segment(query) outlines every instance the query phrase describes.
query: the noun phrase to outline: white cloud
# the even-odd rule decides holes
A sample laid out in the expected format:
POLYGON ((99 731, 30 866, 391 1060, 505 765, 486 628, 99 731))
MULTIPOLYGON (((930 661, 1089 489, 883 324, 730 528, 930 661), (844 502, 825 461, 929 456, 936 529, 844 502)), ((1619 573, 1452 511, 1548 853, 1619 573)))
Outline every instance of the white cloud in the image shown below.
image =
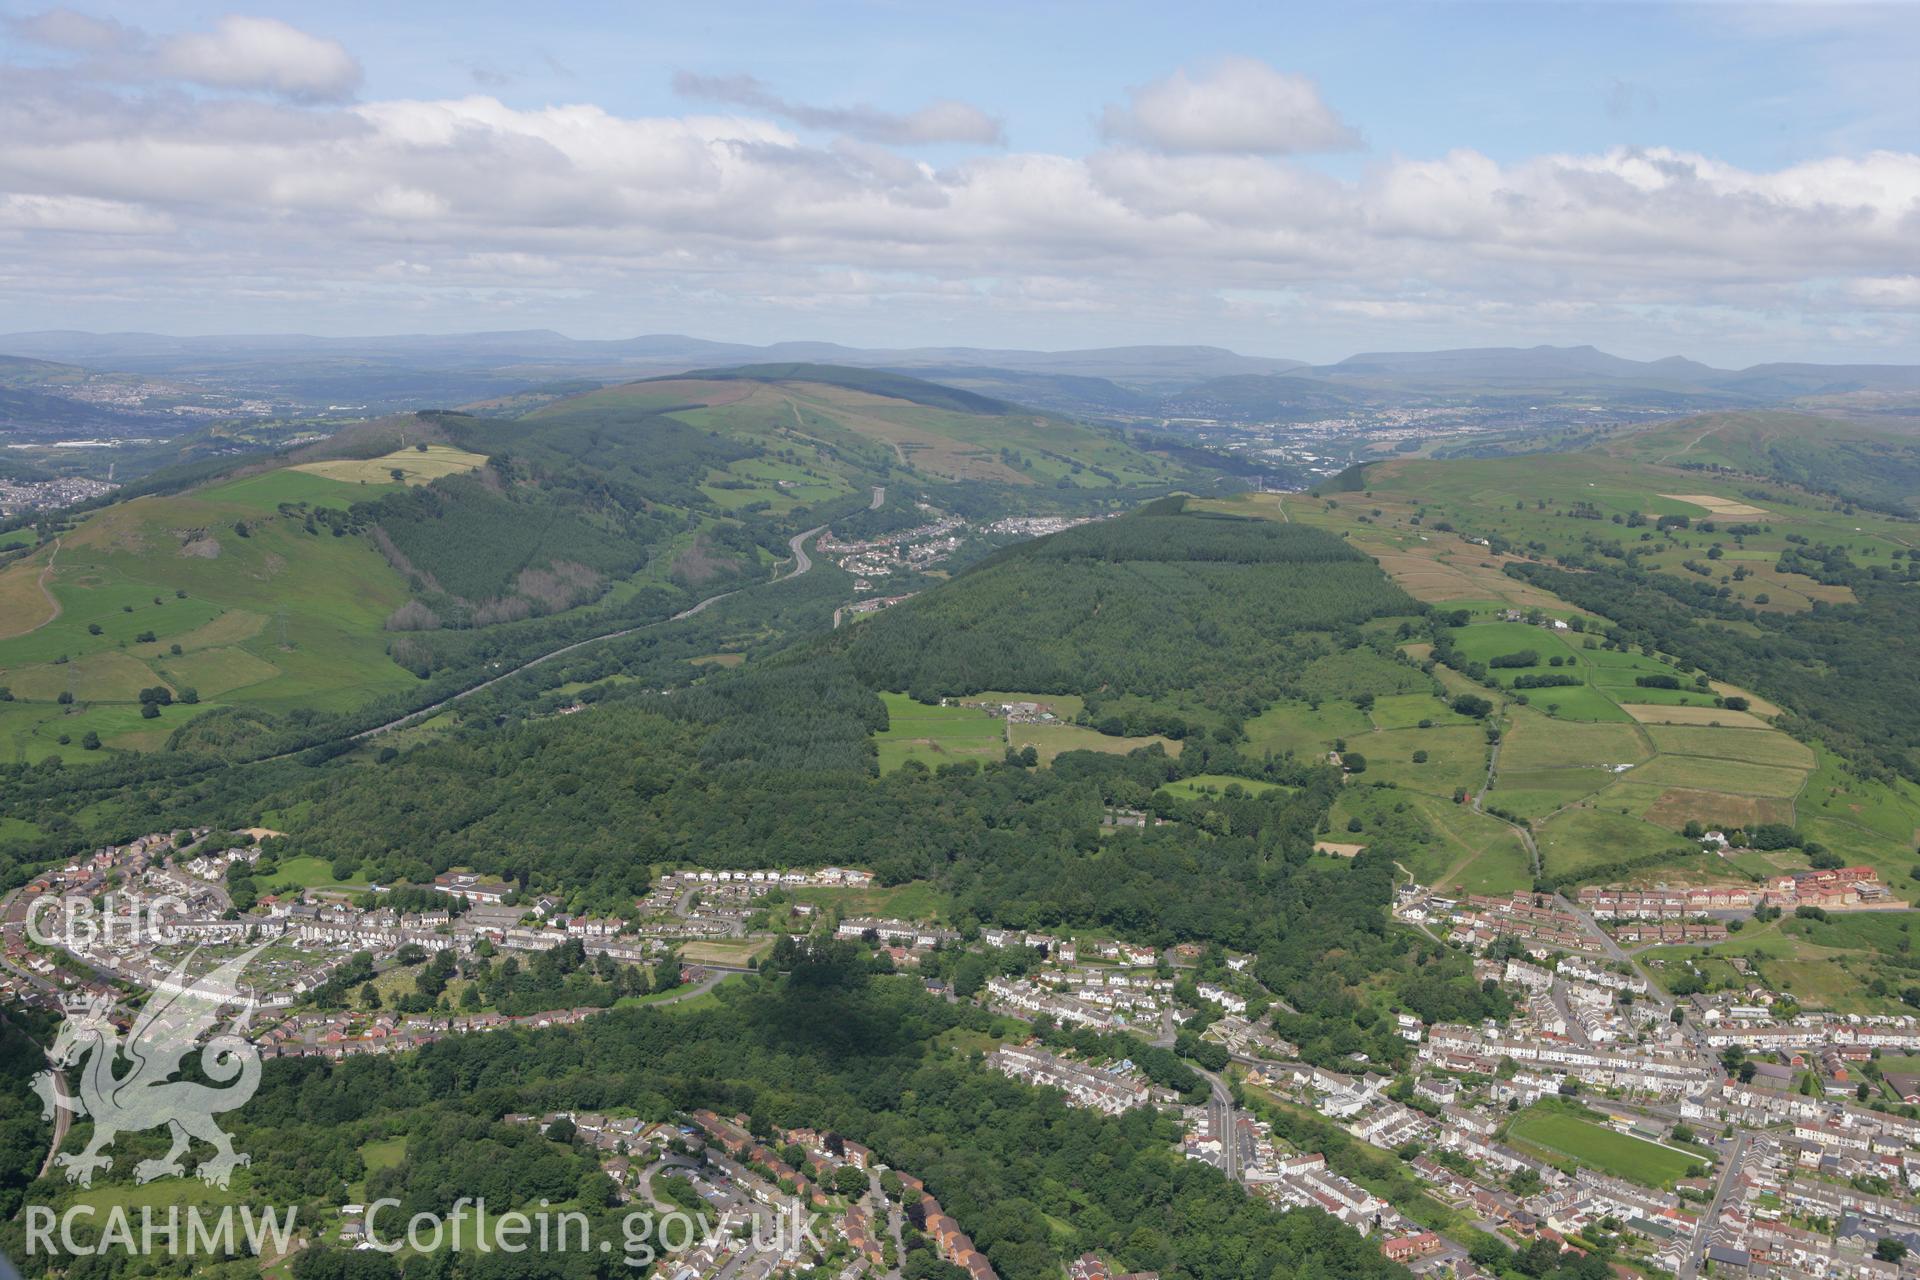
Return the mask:
POLYGON ((272 18, 231 14, 218 20, 210 30, 158 37, 137 28, 64 9, 6 21, 5 30, 21 41, 74 55, 79 59, 60 71, 78 82, 146 84, 177 82, 224 90, 263 93, 311 104, 348 98, 361 83, 361 66, 343 45, 272 18))
POLYGON ((67 9, 53 9, 38 14, 7 20, 7 28, 15 37, 27 42, 57 49, 98 54, 126 48, 140 40, 139 33, 115 21, 96 18, 67 9))
POLYGON ((265 91, 299 99, 324 101, 345 98, 361 83, 361 67, 340 43, 310 34, 277 19, 237 15, 220 18, 212 31, 174 36, 160 43, 153 63, 157 73, 216 88, 265 91))
POLYGON ((1920 155, 1884 151, 1764 169, 1659 147, 1499 160, 1468 148, 1424 158, 1382 158, 1355 179, 1338 178, 1272 155, 1168 147, 1165 135, 1083 156, 994 150, 942 166, 844 131, 820 144, 800 120, 742 107, 734 114, 628 117, 589 103, 520 108, 488 96, 334 104, 298 100, 295 79, 274 81, 270 98, 193 94, 0 71, 0 309, 128 305, 173 317, 211 297, 237 310, 316 298, 365 331, 383 314, 458 327, 475 313, 567 327, 639 328, 641 306, 675 327, 701 329, 737 313, 805 317, 889 316, 936 336, 969 325, 1067 346, 1052 317, 1104 317, 1102 336, 1222 340, 1284 352, 1295 343, 1267 332, 1350 333, 1369 346, 1386 327, 1410 342, 1597 340, 1752 343, 1760 332, 1817 342, 1842 331, 1889 345, 1920 339, 1912 271, 1920 227, 1920 155))
POLYGON ((749 75, 707 76, 682 71, 674 76, 673 89, 682 96, 750 108, 786 119, 805 128, 834 131, 864 141, 892 145, 950 142, 1001 145, 1005 140, 1001 123, 973 105, 955 100, 939 100, 910 113, 889 113, 864 104, 847 107, 829 107, 793 102, 777 95, 763 82, 749 75))
POLYGON ((1255 58, 1226 57, 1192 74, 1184 67, 1159 80, 1129 90, 1129 104, 1107 106, 1102 119, 1102 132, 1110 139, 1136 142, 1174 153, 1241 153, 1270 155, 1348 150, 1361 146, 1361 137, 1324 102, 1314 81, 1304 76, 1282 72, 1255 58))
POLYGON ((173 220, 162 213, 130 203, 84 197, 49 195, 11 194, 0 197, 0 229, 65 233, 69 235, 150 235, 167 233, 176 228, 173 220))
POLYGON ((1867 306, 1910 309, 1920 307, 1920 276, 1908 274, 1896 276, 1864 278, 1848 282, 1847 293, 1856 301, 1867 306))

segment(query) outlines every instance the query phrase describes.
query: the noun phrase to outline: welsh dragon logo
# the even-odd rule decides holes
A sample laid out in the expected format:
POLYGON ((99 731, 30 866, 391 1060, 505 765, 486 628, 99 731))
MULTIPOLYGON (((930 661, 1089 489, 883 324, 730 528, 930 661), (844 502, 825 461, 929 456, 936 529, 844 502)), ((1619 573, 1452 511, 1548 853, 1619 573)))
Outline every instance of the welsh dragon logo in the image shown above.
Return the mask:
POLYGON ((247 1008, 200 1049, 200 1072, 224 1088, 173 1078, 202 1035, 214 1026, 223 1007, 241 1002, 236 983, 248 963, 265 947, 262 943, 196 979, 188 975, 189 953, 154 990, 123 1043, 109 1017, 112 1002, 98 997, 67 1016, 48 1055, 53 1066, 35 1079, 46 1120, 59 1108, 93 1119, 92 1137, 83 1152, 58 1154, 54 1164, 65 1168, 68 1181, 89 1187, 95 1171, 111 1167, 114 1158, 105 1152, 119 1134, 167 1126, 173 1143, 164 1157, 137 1162, 134 1171, 138 1183, 187 1172, 181 1161, 194 1137, 214 1147, 217 1154, 197 1166, 199 1177, 225 1190, 234 1168, 251 1162, 212 1117, 244 1105, 258 1089, 261 1071, 259 1051, 243 1037, 247 1008), (64 1071, 84 1060, 77 1098, 66 1096, 64 1071), (122 1059, 132 1066, 121 1075, 115 1072, 122 1059))

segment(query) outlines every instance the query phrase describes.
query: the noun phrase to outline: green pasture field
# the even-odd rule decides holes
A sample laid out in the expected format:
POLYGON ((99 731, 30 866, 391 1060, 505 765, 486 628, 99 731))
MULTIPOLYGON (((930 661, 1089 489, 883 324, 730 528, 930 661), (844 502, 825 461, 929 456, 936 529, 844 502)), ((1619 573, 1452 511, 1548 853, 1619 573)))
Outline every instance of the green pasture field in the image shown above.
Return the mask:
POLYGON ((1532 884, 1531 862, 1515 831, 1503 822, 1444 797, 1410 790, 1348 785, 1338 797, 1330 813, 1331 830, 1322 837, 1328 841, 1366 844, 1396 827, 1413 838, 1400 840, 1395 860, 1419 882, 1469 892, 1505 892, 1532 884), (1350 834, 1347 822, 1358 816, 1364 830, 1350 834))
POLYGON ((1349 751, 1363 753, 1369 766, 1361 778, 1367 781, 1392 781, 1399 786, 1449 798, 1457 787, 1476 792, 1484 781, 1488 748, 1483 730, 1471 724, 1458 722, 1447 728, 1411 729, 1376 732, 1347 742, 1349 751), (1427 761, 1414 764, 1412 756, 1421 750, 1427 753, 1427 761))
POLYGON ((951 902, 945 893, 929 881, 910 881, 896 886, 870 886, 863 888, 828 886, 805 886, 785 890, 788 897, 796 901, 813 903, 822 907, 838 906, 845 916, 877 916, 929 922, 943 922, 951 919, 951 902))
MULTIPOLYGON (((387 656, 383 619, 408 596, 401 578, 364 539, 305 533, 303 518, 261 514, 258 493, 269 484, 335 485, 317 476, 278 482, 271 473, 234 483, 253 487, 246 501, 221 496, 222 488, 133 501, 95 513, 62 540, 50 588, 61 606, 60 616, 24 634, 0 641, 0 681, 26 702, 50 702, 70 690, 78 703, 132 703, 141 688, 193 686, 205 699, 231 693, 234 701, 278 711, 301 707, 341 711, 415 680, 387 656)), ((154 738, 151 723, 138 731, 143 739, 154 738)))
POLYGON ((659 1004, 664 1012, 677 1015, 697 1012, 719 1006, 723 1002, 718 992, 744 975, 729 972, 714 987, 697 995, 689 995, 682 989, 650 993, 645 996, 621 996, 614 1002, 614 1008, 641 1007, 659 1004))
POLYGON ((158 659, 150 665, 166 679, 168 686, 176 689, 193 688, 203 697, 218 696, 272 679, 282 673, 278 666, 239 647, 221 647, 199 650, 158 659))
POLYGON ((1120 737, 1103 734, 1086 727, 1061 724, 1007 724, 1005 741, 1017 750, 1033 744, 1043 764, 1051 764, 1055 756, 1063 752, 1080 750, 1120 754, 1158 743, 1169 756, 1177 756, 1181 749, 1181 742, 1160 736, 1120 737))
POLYGON ((1455 712, 1448 702, 1428 693, 1389 693, 1376 698, 1366 712, 1378 729, 1415 729, 1426 719, 1431 729, 1476 723, 1473 719, 1455 712))
POLYGON ((1161 461, 1072 423, 1022 410, 999 415, 965 413, 911 402, 891 401, 829 387, 812 392, 822 402, 853 411, 856 428, 883 440, 908 444, 928 436, 953 442, 954 452, 969 450, 997 461, 1002 447, 1018 451, 1030 465, 1023 470, 1031 481, 1050 483, 1062 478, 1079 487, 1104 488, 1114 483, 1096 474, 1094 467, 1116 475, 1120 484, 1148 484, 1165 479, 1166 471, 1161 461), (1058 452, 1065 444, 1088 465, 1077 468, 1058 452))
POLYGON ((147 665, 124 653, 108 650, 74 658, 65 663, 47 662, 0 669, 0 679, 6 682, 17 698, 28 701, 55 702, 62 692, 71 692, 74 701, 134 701, 141 689, 160 683, 156 673, 147 665))
MULTIPOLYGON (((1338 529, 1371 554, 1410 592, 1440 607, 1469 610, 1476 621, 1450 634, 1469 662, 1529 648, 1541 656, 1535 667, 1490 669, 1489 678, 1507 685, 1518 672, 1576 674, 1589 682, 1581 687, 1504 691, 1502 773, 1488 803, 1537 818, 1571 802, 1539 832, 1551 872, 1672 849, 1685 819, 1790 822, 1846 860, 1874 865, 1900 897, 1920 896, 1920 883, 1907 878, 1920 825, 1920 787, 1854 778, 1753 716, 1714 707, 1715 694, 1693 688, 1695 674, 1651 653, 1602 648, 1598 631, 1566 632, 1490 620, 1511 598, 1502 589, 1462 590, 1499 569, 1499 557, 1436 529, 1442 517, 1466 532, 1545 546, 1551 554, 1579 550, 1591 538, 1637 544, 1688 581, 1680 560, 1709 561, 1708 548, 1721 547, 1725 572, 1742 563, 1754 576, 1729 586, 1736 599, 1770 590, 1774 609, 1803 609, 1811 598, 1845 599, 1849 592, 1771 570, 1788 533, 1846 546, 1859 564, 1886 564, 1910 538, 1884 517, 1838 510, 1830 499, 1770 483, 1766 500, 1746 496, 1751 479, 1654 466, 1636 456, 1583 455, 1577 468, 1551 456, 1447 461, 1388 460, 1368 470, 1365 494, 1246 498, 1216 505, 1338 529), (1695 526, 1667 531, 1626 524, 1630 514, 1689 514, 1695 526), (1712 514, 1715 498, 1763 506, 1766 515, 1712 514), (1635 678, 1672 675, 1685 687, 1670 690, 1640 688, 1635 678), (1639 766, 1619 776, 1578 767, 1625 763, 1639 766), (1639 728, 1620 704, 1634 704, 1648 722, 1639 728), (1600 520, 1578 518, 1574 504, 1591 504, 1600 520), (1673 723, 1661 724, 1661 707, 1674 709, 1673 723), (1736 536, 1734 524, 1765 527, 1736 536), (1664 495, 1711 495, 1700 501, 1664 495)), ((1321 750, 1336 736, 1369 758, 1368 780, 1405 781, 1378 735, 1358 736, 1350 725, 1303 734, 1297 715, 1280 741, 1321 750)), ((1444 667, 1433 673, 1452 693, 1487 692, 1444 667)), ((1398 726, 1410 713, 1380 700, 1373 720, 1398 726)), ((1574 612, 1533 601, 1551 617, 1574 612)), ((1751 694, 1717 685, 1719 694, 1751 694)))
POLYGON ((380 482, 352 481, 294 468, 282 468, 235 480, 201 491, 205 499, 251 509, 261 514, 274 513, 281 504, 304 504, 308 506, 344 509, 358 502, 376 501, 386 493, 397 491, 404 486, 387 479, 380 482))
POLYGON ((1280 788, 1278 784, 1220 774, 1199 774, 1165 784, 1161 789, 1183 799, 1196 799, 1224 794, 1229 788, 1237 786, 1250 794, 1256 795, 1280 788))
POLYGON ((1342 699, 1365 693, 1373 693, 1376 697, 1428 693, 1432 686, 1432 679, 1415 668, 1362 648, 1342 651, 1315 659, 1300 676, 1300 688, 1309 699, 1316 697, 1326 700, 1342 699))
POLYGON ((1675 983, 1684 978, 1697 975, 1708 991, 1744 991, 1753 984, 1753 980, 1737 971, 1727 959, 1696 947, 1665 947, 1648 949, 1639 953, 1640 960, 1663 990, 1670 990, 1675 983))
POLYGON ((1637 727, 1630 723, 1563 723, 1551 721, 1531 707, 1514 711, 1501 747, 1501 772, 1587 765, 1637 764, 1652 755, 1637 727))
POLYGON ((276 871, 261 884, 262 891, 276 894, 298 889, 334 889, 348 891, 365 890, 370 884, 358 871, 344 880, 336 880, 333 875, 331 862, 316 855, 301 855, 281 860, 276 871))
MULTIPOLYGON (((207 1211, 241 1203, 250 1180, 246 1169, 234 1170, 234 1182, 230 1189, 222 1189, 208 1184, 197 1177, 180 1178, 164 1177, 142 1185, 119 1183, 75 1191, 64 1203, 92 1207, 96 1216, 90 1221, 99 1222, 114 1208, 125 1209, 138 1230, 142 1210, 150 1210, 155 1224, 167 1223, 169 1206, 197 1206, 207 1211)), ((183 1233, 187 1219, 184 1211, 180 1217, 183 1233)), ((273 1209, 276 1219, 285 1211, 273 1209)))
POLYGON ((885 443, 862 434, 779 387, 748 385, 743 396, 741 384, 685 384, 715 388, 716 401, 704 408, 676 411, 672 416, 679 421, 772 451, 787 450, 807 459, 809 465, 835 475, 860 470, 859 478, 904 458, 885 443), (718 397, 739 397, 719 402, 718 397))
MULTIPOLYGON (((1546 871, 1555 878, 1577 873, 1585 866, 1662 853, 1687 843, 1675 834, 1612 808, 1595 806, 1570 809, 1545 824, 1534 834, 1546 871)), ((1500 793, 1496 791, 1490 799, 1497 805, 1500 793)))
POLYGON ((379 753, 389 747, 403 752, 424 743, 441 739, 461 723, 459 710, 447 710, 360 742, 345 757, 363 765, 376 762, 379 753))
POLYGON ((771 511, 783 513, 798 505, 830 500, 853 491, 853 486, 845 477, 828 475, 811 466, 801 466, 777 458, 759 457, 735 462, 701 486, 702 491, 724 509, 738 509, 754 502, 767 502, 771 511), (726 487, 717 482, 722 478, 750 482, 751 488, 726 487))
POLYGON ((1862 988, 1860 980, 1846 964, 1823 959, 1773 961, 1764 966, 1764 975, 1776 989, 1809 1007, 1830 1009, 1843 1012, 1853 1011, 1862 988))
POLYGON ((1424 720, 1430 720, 1433 728, 1475 724, 1472 719, 1454 712, 1449 704, 1427 692, 1377 696, 1368 712, 1375 726, 1383 730, 1414 729, 1424 720))
POLYGON ((397 1166, 404 1161, 407 1141, 404 1136, 366 1142, 357 1148, 363 1163, 369 1172, 397 1166))
POLYGON ((1489 676, 1508 677, 1521 672, 1544 673, 1555 670, 1566 671, 1569 665, 1576 667, 1568 674, 1582 674, 1578 669, 1583 654, 1562 639, 1562 633, 1520 622, 1487 622, 1449 630, 1458 651, 1466 661, 1488 662, 1495 657, 1534 649, 1540 660, 1532 667, 1489 670, 1489 676), (1556 655, 1566 660, 1561 668, 1551 668, 1548 660, 1556 655))
POLYGON ((1585 645, 1591 636, 1572 642, 1580 646, 1580 657, 1595 669, 1596 679, 1604 681, 1623 671, 1633 674, 1680 674, 1677 670, 1658 658, 1645 655, 1636 650, 1619 648, 1609 649, 1596 642, 1590 649, 1585 645))
POLYGON ((1743 874, 1762 877, 1785 873, 1799 872, 1808 869, 1806 857, 1798 851, 1792 850, 1757 851, 1735 855, 1726 859, 1730 866, 1743 874))
POLYGON ((89 728, 106 737, 91 719, 82 721, 86 709, 61 707, 49 703, 0 702, 0 763, 34 763, 50 757, 80 763, 100 753, 84 751, 80 741, 89 728), (63 734, 69 739, 63 746, 58 740, 63 734))
POLYGON ((1662 825, 1649 816, 1649 812, 1672 790, 1658 785, 1616 781, 1604 788, 1604 806, 1616 810, 1624 808, 1633 816, 1662 825))
POLYGON ((1893 897, 1910 902, 1920 899, 1920 884, 1909 877, 1914 865, 1912 844, 1891 841, 1853 823, 1825 816, 1807 816, 1803 806, 1797 815, 1796 826, 1808 838, 1820 842, 1847 864, 1872 866, 1893 897))
POLYGON ((1636 704, 1715 708, 1716 699, 1714 694, 1691 688, 1674 689, 1648 688, 1628 685, 1611 687, 1605 690, 1621 703, 1636 704))
POLYGON ((17 701, 0 704, 0 763, 34 763, 53 756, 74 764, 106 759, 115 750, 152 750, 163 746, 168 736, 194 716, 209 711, 219 704, 188 706, 177 703, 159 708, 158 718, 144 719, 137 703, 91 703, 64 707, 52 702, 17 701), (102 750, 88 751, 81 744, 88 731, 96 733, 102 741, 102 750), (71 740, 64 745, 57 741, 63 734, 71 740))
MULTIPOLYGON (((407 1139, 403 1136, 374 1140, 361 1144, 357 1151, 368 1174, 384 1169, 398 1166, 405 1158, 407 1139)), ((349 1186, 349 1192, 354 1201, 359 1202, 365 1200, 365 1183, 364 1179, 349 1186)))
POLYGON ((895 770, 909 759, 917 759, 931 767, 961 759, 999 759, 1004 753, 1006 738, 1005 722, 976 708, 957 706, 927 706, 903 694, 881 693, 889 715, 889 727, 875 736, 882 772, 895 770))
POLYGON ((1613 722, 1630 722, 1631 718, 1606 691, 1594 686, 1568 686, 1506 693, 1507 698, 1514 699, 1523 694, 1528 699, 1527 706, 1556 721, 1613 722))
POLYGON ((1635 666, 1595 667, 1590 678, 1596 686, 1615 692, 1615 696, 1627 701, 1635 701, 1638 691, 1645 689, 1650 692, 1674 692, 1638 685, 1637 680, 1650 676, 1670 676, 1680 681, 1683 691, 1701 693, 1710 699, 1711 695, 1695 689, 1691 678, 1678 669, 1661 664, 1650 664, 1651 660, 1640 658, 1635 666))
POLYGON ((1571 1161, 1644 1186, 1668 1190, 1697 1164, 1710 1163, 1698 1155, 1621 1133, 1553 1104, 1537 1103, 1518 1114, 1509 1128, 1509 1139, 1545 1152, 1559 1165, 1571 1161))
POLYGON ((1803 939, 1823 947, 1877 951, 1889 954, 1900 953, 1903 943, 1910 947, 1920 939, 1920 912, 1908 911, 1834 912, 1825 920, 1804 920, 1792 917, 1782 918, 1779 926, 1782 934, 1803 939))
POLYGON ((770 949, 772 943, 770 939, 763 938, 743 941, 687 941, 677 949, 683 961, 695 964, 705 963, 732 966, 745 966, 750 959, 756 959, 770 949))
POLYGON ((78 560, 63 547, 56 572, 48 584, 62 607, 60 616, 29 632, 0 641, 0 669, 53 660, 64 655, 74 660, 136 646, 138 635, 151 630, 162 641, 175 639, 217 618, 221 607, 211 599, 191 595, 180 599, 177 587, 124 576, 118 572, 80 567, 72 562, 78 560), (89 628, 97 625, 102 633, 95 637, 89 628))
POLYGON ((128 645, 126 651, 143 660, 149 661, 172 656, 172 647, 177 644, 185 654, 199 650, 240 644, 257 636, 269 620, 265 615, 245 609, 220 610, 208 621, 185 632, 158 639, 150 643, 138 642, 128 645))
POLYGON ((1856 828, 1865 836, 1898 848, 1911 848, 1920 834, 1920 787, 1905 779, 1887 781, 1862 779, 1846 771, 1838 757, 1822 746, 1816 748, 1816 766, 1797 805, 1803 818, 1813 817, 1828 820, 1834 825, 1856 828))
POLYGON ((1674 692, 1670 690, 1650 689, 1637 683, 1639 679, 1650 676, 1670 676, 1680 681, 1684 692, 1697 693, 1711 701, 1711 694, 1694 688, 1692 678, 1676 667, 1635 655, 1631 665, 1595 666, 1592 671, 1591 681, 1624 701, 1635 701, 1639 692, 1645 689, 1650 692, 1674 692))
POLYGON ((1372 722, 1350 702, 1341 700, 1323 702, 1317 710, 1304 701, 1282 700, 1246 722, 1247 750, 1256 754, 1268 751, 1278 754, 1291 751, 1302 758, 1325 754, 1335 739, 1344 738, 1351 744, 1371 732, 1372 722))
POLYGON ((1731 794, 1791 799, 1801 791, 1807 776, 1804 770, 1749 763, 1743 761, 1661 755, 1623 776, 1628 781, 1723 792, 1731 794))
POLYGON ((1507 770, 1503 764, 1492 790, 1485 795, 1485 804, 1531 819, 1537 819, 1603 791, 1613 782, 1613 775, 1598 769, 1569 768, 1534 770, 1507 770))
POLYGON ((1696 726, 1651 725, 1644 728, 1662 754, 1706 757, 1805 770, 1811 770, 1815 764, 1815 754, 1806 745, 1778 730, 1696 726))

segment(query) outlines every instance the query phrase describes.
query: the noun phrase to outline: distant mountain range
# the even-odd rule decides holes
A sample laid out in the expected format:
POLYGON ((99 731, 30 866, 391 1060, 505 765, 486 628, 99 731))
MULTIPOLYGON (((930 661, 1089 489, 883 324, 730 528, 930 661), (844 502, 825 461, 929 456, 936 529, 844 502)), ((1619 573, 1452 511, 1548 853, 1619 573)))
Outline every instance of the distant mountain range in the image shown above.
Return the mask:
POLYGON ((45 331, 0 335, 0 355, 159 377, 319 404, 343 400, 375 410, 483 399, 581 379, 609 382, 736 365, 816 363, 904 372, 976 393, 1060 411, 1118 418, 1194 417, 1249 421, 1313 417, 1360 408, 1482 399, 1494 405, 1543 400, 1658 412, 1789 404, 1820 400, 1877 409, 1920 407, 1920 366, 1777 363, 1730 371, 1680 357, 1638 362, 1585 346, 1362 353, 1325 365, 1192 345, 1137 346, 1055 351, 962 347, 860 348, 800 340, 759 347, 670 334, 611 340, 574 340, 551 330, 348 338, 285 334, 180 337, 152 334, 45 331))
POLYGON ((1495 384, 1499 383, 1608 382, 1680 390, 1721 391, 1762 398, 1872 391, 1909 391, 1920 389, 1920 366, 1851 364, 1771 363, 1735 370, 1720 369, 1679 356, 1650 361, 1637 361, 1612 355, 1591 346, 1565 347, 1538 346, 1530 348, 1476 348, 1422 352, 1367 353, 1303 371, 1311 376, 1343 381, 1379 382, 1399 387, 1495 384))
POLYGON ((699 367, 793 362, 920 369, 951 366, 1127 379, 1131 382, 1188 382, 1212 376, 1276 372, 1304 367, 1304 361, 1244 356, 1221 348, 1197 346, 1137 346, 1051 352, 963 347, 859 349, 828 342, 794 341, 762 346, 720 342, 678 335, 653 335, 611 340, 572 339, 551 330, 506 331, 448 335, 402 335, 344 338, 292 334, 180 337, 143 333, 96 334, 82 331, 54 330, 0 335, 0 353, 133 372, 180 373, 202 366, 289 356, 317 359, 359 358, 385 362, 429 360, 450 367, 499 367, 504 364, 561 365, 602 369, 639 368, 673 373, 699 367))

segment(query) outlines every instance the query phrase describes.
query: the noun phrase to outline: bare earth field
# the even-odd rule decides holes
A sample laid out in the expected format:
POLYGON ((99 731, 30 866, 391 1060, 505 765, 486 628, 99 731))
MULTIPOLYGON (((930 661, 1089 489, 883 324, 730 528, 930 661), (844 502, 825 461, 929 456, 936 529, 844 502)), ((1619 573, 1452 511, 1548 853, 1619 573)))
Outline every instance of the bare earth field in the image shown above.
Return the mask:
POLYGON ((1717 725, 1745 729, 1765 729, 1769 727, 1764 720, 1750 713, 1711 707, 1622 703, 1620 707, 1640 723, 1697 726, 1717 725))
POLYGON ((1658 496, 1703 507, 1717 516, 1733 518, 1762 518, 1771 515, 1768 511, 1745 503, 1708 494, 1660 494, 1658 496))
POLYGON ((401 471, 405 484, 421 485, 446 475, 473 470, 485 464, 486 456, 435 443, 424 450, 407 449, 370 459, 336 459, 299 464, 290 469, 348 483, 378 484, 391 482, 395 470, 401 471))

